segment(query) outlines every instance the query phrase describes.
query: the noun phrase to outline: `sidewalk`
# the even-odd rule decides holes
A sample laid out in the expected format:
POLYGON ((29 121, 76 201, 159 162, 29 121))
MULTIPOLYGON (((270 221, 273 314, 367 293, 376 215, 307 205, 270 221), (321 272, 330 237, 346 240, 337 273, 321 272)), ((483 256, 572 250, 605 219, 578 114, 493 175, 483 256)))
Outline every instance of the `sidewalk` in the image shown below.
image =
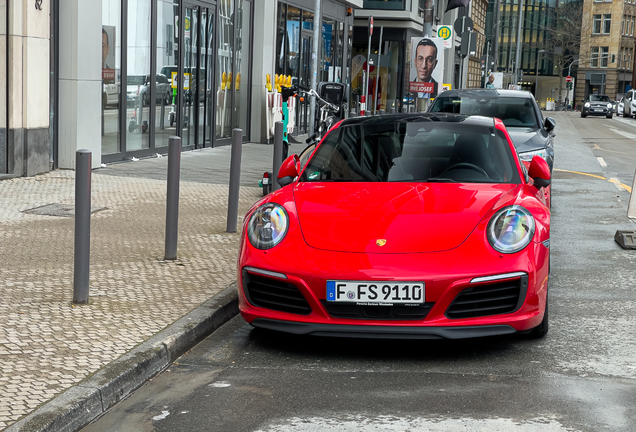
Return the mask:
MULTIPOLYGON (((92 172, 92 206, 103 209, 93 213, 91 223, 90 305, 72 306, 74 221, 72 217, 32 214, 24 211, 50 204, 74 204, 74 171, 59 170, 35 177, 0 181, 0 395, 0 430, 4 429, 149 339, 234 283, 239 233, 226 234, 230 146, 182 153, 181 170, 178 258, 175 262, 163 262, 164 244, 167 157, 114 164, 92 172)), ((243 147, 239 216, 239 230, 244 213, 263 195, 257 183, 268 166, 271 170, 273 146, 246 143, 243 147)), ((302 150, 303 145, 294 145, 292 151, 302 150)))

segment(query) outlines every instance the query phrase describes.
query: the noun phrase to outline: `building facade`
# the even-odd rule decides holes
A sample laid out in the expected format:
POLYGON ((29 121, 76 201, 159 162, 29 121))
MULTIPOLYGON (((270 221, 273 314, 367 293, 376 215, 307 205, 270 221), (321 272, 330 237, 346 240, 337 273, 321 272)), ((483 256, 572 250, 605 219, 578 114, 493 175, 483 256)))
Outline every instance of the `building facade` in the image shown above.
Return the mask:
POLYGON ((591 94, 606 94, 613 100, 621 98, 632 86, 634 62, 636 6, 636 2, 632 0, 626 1, 601 1, 585 0, 584 4, 583 25, 585 32, 582 36, 581 56, 579 62, 578 72, 576 76, 576 92, 578 101, 585 100, 591 94))
MULTIPOLYGON (((31 0, 0 0, 0 163, 0 176, 21 176, 38 174, 53 168, 74 168, 76 150, 85 148, 92 152, 94 169, 105 163, 166 153, 169 136, 180 136, 184 150, 229 144, 232 128, 242 128, 245 141, 266 142, 268 138, 267 123, 266 74, 291 74, 293 83, 305 83, 309 77, 315 1, 310 0, 54 0, 39 2, 31 0)), ((321 4, 322 38, 318 80, 348 80, 353 28, 352 8, 362 7, 362 0, 324 0, 321 4)))

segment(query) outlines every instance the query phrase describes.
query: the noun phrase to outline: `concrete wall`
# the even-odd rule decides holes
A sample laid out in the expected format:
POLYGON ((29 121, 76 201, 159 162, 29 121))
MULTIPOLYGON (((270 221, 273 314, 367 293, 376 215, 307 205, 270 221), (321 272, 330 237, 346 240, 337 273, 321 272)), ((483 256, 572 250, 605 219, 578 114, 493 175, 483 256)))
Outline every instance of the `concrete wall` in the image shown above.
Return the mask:
POLYGON ((9 42, 8 71, 7 76, 9 87, 9 120, 7 142, 8 164, 8 173, 18 176, 32 176, 49 170, 49 42, 50 2, 43 2, 41 10, 36 9, 32 0, 8 0, 9 25, 8 34, 9 42))
POLYGON ((59 6, 60 21, 59 42, 59 122, 58 126, 59 152, 59 168, 75 169, 75 151, 81 149, 91 150, 93 168, 99 167, 101 162, 101 132, 99 127, 101 120, 102 83, 101 68, 101 43, 102 13, 101 0, 63 0, 59 6))

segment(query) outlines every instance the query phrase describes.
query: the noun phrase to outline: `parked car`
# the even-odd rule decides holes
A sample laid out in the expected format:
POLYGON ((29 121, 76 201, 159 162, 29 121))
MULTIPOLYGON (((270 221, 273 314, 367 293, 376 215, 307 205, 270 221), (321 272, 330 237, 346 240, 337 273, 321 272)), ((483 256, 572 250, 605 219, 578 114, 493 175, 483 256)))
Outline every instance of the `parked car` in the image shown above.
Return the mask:
POLYGON ((535 155, 539 155, 545 160, 552 171, 554 158, 553 136, 556 125, 555 120, 549 117, 544 119, 541 111, 532 94, 526 91, 512 90, 472 89, 462 89, 441 92, 428 110, 432 113, 452 113, 492 117, 501 119, 506 127, 521 159, 530 162, 535 155))
POLYGON ((610 100, 609 96, 605 95, 591 94, 587 100, 585 100, 581 111, 581 117, 586 118, 588 115, 593 116, 604 116, 608 118, 613 118, 613 105, 610 100))
POLYGON ((624 112, 624 97, 623 97, 618 101, 616 103, 616 115, 620 115, 622 116, 624 112))
POLYGON ((539 338, 548 332, 550 211, 542 191, 550 182, 550 169, 543 158, 535 155, 525 170, 502 120, 477 116, 419 113, 350 118, 338 123, 325 137, 302 170, 298 156, 293 154, 282 163, 277 178, 283 187, 256 202, 244 219, 237 269, 239 310, 244 319, 254 327, 293 333, 325 336, 401 338, 444 338, 453 339, 526 333, 539 338))
POLYGON ((103 108, 105 108, 109 105, 118 105, 119 99, 119 84, 113 83, 103 83, 103 95, 102 99, 103 103, 103 108))
MULTIPOLYGON (((137 104, 140 97, 144 106, 148 106, 150 89, 149 85, 150 81, 150 75, 128 75, 127 80, 127 100, 129 104, 137 104)), ((166 105, 170 104, 172 100, 172 90, 166 76, 162 74, 156 74, 156 102, 159 102, 163 99, 166 105)))
POLYGON ((636 118, 636 92, 634 89, 630 89, 624 96, 624 102, 623 117, 632 117, 636 118))

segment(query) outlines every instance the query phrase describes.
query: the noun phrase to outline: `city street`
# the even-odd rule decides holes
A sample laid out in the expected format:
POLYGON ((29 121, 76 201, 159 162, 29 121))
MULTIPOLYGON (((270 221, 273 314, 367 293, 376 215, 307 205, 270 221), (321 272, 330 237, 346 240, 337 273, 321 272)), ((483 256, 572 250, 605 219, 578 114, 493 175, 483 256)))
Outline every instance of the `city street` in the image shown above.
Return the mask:
POLYGON ((616 230, 635 229, 626 216, 636 161, 636 119, 581 118, 578 112, 543 112, 557 120, 552 195, 550 302, 550 330, 545 338, 536 340, 520 336, 455 341, 346 339, 295 336, 253 329, 239 316, 230 321, 83 431, 256 431, 279 432, 312 431, 508 431, 636 431, 636 299, 633 282, 636 253, 622 249, 613 241, 616 230))

